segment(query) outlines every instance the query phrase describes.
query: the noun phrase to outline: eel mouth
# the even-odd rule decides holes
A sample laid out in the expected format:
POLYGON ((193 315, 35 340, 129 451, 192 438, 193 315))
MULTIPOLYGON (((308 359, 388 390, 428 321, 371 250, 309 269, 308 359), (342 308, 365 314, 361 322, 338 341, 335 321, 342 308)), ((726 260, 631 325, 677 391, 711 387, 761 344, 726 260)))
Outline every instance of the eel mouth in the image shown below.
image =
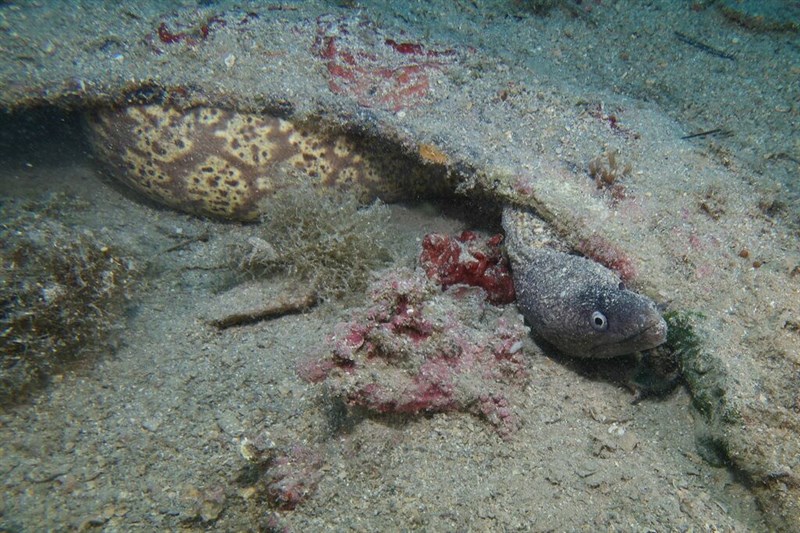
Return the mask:
POLYGON ((630 336, 622 340, 616 344, 623 345, 634 345, 638 347, 634 351, 640 351, 654 348, 664 343, 667 338, 667 326, 666 322, 661 315, 656 315, 645 328, 630 336))

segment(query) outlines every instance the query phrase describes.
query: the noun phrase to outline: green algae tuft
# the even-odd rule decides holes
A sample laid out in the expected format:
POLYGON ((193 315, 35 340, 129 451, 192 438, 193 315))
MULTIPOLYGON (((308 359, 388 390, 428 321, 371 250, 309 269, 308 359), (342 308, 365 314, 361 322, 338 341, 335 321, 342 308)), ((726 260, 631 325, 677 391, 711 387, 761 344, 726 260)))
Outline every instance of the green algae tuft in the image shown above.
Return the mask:
POLYGON ((320 298, 340 297, 348 293, 363 291, 370 279, 371 272, 384 266, 392 257, 386 245, 389 210, 385 205, 377 201, 368 206, 362 206, 353 194, 333 189, 318 191, 307 184, 284 188, 262 202, 260 208, 264 214, 257 231, 239 250, 235 258, 241 273, 254 277, 262 277, 277 272, 283 272, 307 283, 320 298))

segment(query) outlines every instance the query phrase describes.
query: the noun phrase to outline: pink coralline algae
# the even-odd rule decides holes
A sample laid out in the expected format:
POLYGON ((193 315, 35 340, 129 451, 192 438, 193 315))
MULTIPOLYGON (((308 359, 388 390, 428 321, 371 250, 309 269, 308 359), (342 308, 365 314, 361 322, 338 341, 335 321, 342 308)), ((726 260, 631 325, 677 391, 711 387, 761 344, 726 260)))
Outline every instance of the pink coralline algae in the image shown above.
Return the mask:
POLYGON ((503 254, 500 245, 504 236, 498 234, 482 241, 475 232, 465 231, 457 237, 433 233, 425 236, 422 245, 423 250, 420 259, 420 264, 429 277, 439 282, 444 289, 456 284, 463 284, 480 287, 486 291, 489 302, 498 305, 510 303, 515 300, 515 292, 507 258, 503 254))
POLYGON ((576 248, 578 252, 617 273, 623 281, 628 282, 636 278, 637 272, 632 259, 620 248, 600 235, 593 235, 588 238, 580 242, 576 248))
POLYGON ((269 501, 278 508, 284 510, 291 510, 301 503, 314 492, 322 476, 322 461, 317 453, 307 448, 295 446, 285 455, 277 456, 271 461, 265 474, 266 490, 269 501))
POLYGON ((318 366, 328 372, 324 379, 331 392, 351 406, 356 406, 378 413, 405 413, 465 411, 478 415, 491 423, 502 437, 510 436, 519 425, 509 401, 511 390, 524 386, 528 377, 522 347, 529 330, 513 306, 500 307, 490 304, 483 289, 458 284, 443 291, 439 282, 431 279, 421 270, 396 269, 388 272, 371 287, 371 306, 354 312, 353 320, 339 324, 329 340, 331 354, 318 366))
POLYGON ((273 507, 283 510, 291 510, 312 495, 322 477, 322 458, 318 451, 303 445, 295 444, 278 448, 265 430, 251 438, 244 438, 240 444, 240 454, 253 465, 259 474, 257 481, 253 487, 256 492, 264 496, 273 507))
POLYGON ((403 42, 384 36, 381 30, 372 22, 362 17, 344 18, 326 14, 317 20, 317 33, 312 50, 315 55, 324 61, 327 71, 329 87, 332 92, 352 96, 361 106, 395 111, 420 105, 427 100, 431 87, 431 77, 455 62, 458 54, 454 49, 440 50, 430 49, 419 43, 403 42))

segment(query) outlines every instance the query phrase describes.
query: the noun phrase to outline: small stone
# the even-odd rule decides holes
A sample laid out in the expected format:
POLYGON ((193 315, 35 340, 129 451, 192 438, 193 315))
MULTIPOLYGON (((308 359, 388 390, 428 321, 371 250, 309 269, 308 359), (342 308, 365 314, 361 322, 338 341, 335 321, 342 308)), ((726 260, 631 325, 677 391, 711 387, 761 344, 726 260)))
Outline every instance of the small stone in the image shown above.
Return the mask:
POLYGON ((244 431, 238 418, 237 414, 230 410, 226 410, 216 416, 216 421, 220 429, 226 434, 235 436, 239 435, 244 431))
POLYGON ((639 443, 639 439, 631 433, 625 433, 619 440, 620 448, 624 451, 628 453, 632 452, 638 447, 639 443))
POLYGON ((157 432, 163 420, 159 417, 152 417, 146 419, 141 422, 141 426, 148 431, 153 432, 157 432))
POLYGON ((252 438, 244 437, 240 443, 239 450, 243 458, 250 462, 260 463, 272 456, 272 453, 275 448, 275 444, 271 439, 269 433, 265 431, 252 438))

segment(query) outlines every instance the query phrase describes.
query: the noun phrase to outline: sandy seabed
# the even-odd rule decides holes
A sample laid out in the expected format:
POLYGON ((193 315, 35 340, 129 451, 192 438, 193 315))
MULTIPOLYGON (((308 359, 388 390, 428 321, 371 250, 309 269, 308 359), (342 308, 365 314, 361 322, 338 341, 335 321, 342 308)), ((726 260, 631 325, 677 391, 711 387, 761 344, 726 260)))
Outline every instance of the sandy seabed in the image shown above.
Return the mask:
MULTIPOLYGON (((249 227, 204 220, 159 208, 115 184, 100 172, 80 134, 79 111, 16 112, 3 118, 0 181, 4 220, 43 202, 55 202, 57 220, 125 248, 144 273, 109 352, 59 370, 46 388, 0 414, 1 529, 12 531, 79 529, 349 530, 760 530, 794 523, 796 507, 773 501, 762 485, 769 464, 795 498, 798 409, 779 390, 780 379, 798 371, 796 334, 776 324, 800 319, 796 304, 798 249, 797 34, 746 28, 702 2, 693 5, 561 2, 544 17, 516 2, 413 4, 404 9, 378 3, 341 6, 317 3, 277 10, 222 2, 197 8, 178 1, 168 10, 145 4, 130 13, 121 31, 76 54, 103 67, 103 54, 144 55, 157 69, 230 56, 248 38, 229 24, 200 51, 154 53, 141 38, 153 34, 161 22, 254 11, 266 27, 283 17, 298 28, 297 42, 281 36, 280 45, 303 52, 284 60, 312 70, 318 67, 304 42, 320 13, 376 21, 391 34, 474 51, 431 94, 441 109, 423 121, 424 110, 392 111, 384 121, 422 142, 438 138, 447 153, 495 168, 497 163, 530 158, 558 161, 585 180, 564 183, 589 198, 578 215, 565 208, 567 193, 537 191, 563 175, 555 172, 530 185, 558 217, 564 213, 586 225, 598 220, 638 256, 644 290, 710 314, 711 350, 723 355, 736 342, 757 355, 724 358, 731 381, 756 365, 759 379, 730 386, 731 405, 756 403, 781 421, 744 419, 744 428, 767 424, 774 436, 747 440, 749 433, 734 434, 699 412, 688 388, 633 404, 631 392, 609 376, 628 360, 586 367, 543 352, 530 338, 523 347, 531 379, 509 399, 520 428, 506 440, 481 418, 457 412, 404 416, 379 416, 346 408, 321 385, 309 384, 296 375, 297 364, 322 351, 336 323, 349 319, 359 298, 334 300, 300 313, 220 331, 206 322, 206 307, 233 282, 227 260, 232 246, 248 237, 249 227), (252 485, 253 468, 240 453, 243 439, 271 439, 281 451, 303 450, 313 471, 296 470, 317 485, 296 509, 279 509, 252 485), (614 147, 634 166, 628 184, 636 200, 614 210, 584 172, 589 159, 614 147), (707 441, 723 443, 737 442, 719 467, 709 465, 707 441), (752 459, 740 449, 768 449, 775 443, 775 457, 752 459), (676 36, 675 31, 735 59, 717 55, 676 36), (657 237, 640 236, 625 224, 636 221, 657 237), (713 130, 721 131, 682 141, 679 136, 713 130), (775 314, 762 315, 772 301, 775 314)), ((30 87, 53 82, 60 44, 30 26, 34 14, 43 28, 55 23, 52 5, 4 4, 0 23, 11 53, 2 69, 8 108, 30 87), (24 39, 33 60, 17 51, 24 39)), ((423 236, 429 232, 496 231, 498 221, 479 222, 422 202, 391 206, 390 233, 395 266, 413 266, 423 236)), ((119 12, 84 5, 68 16, 113 35, 119 12)), ((302 95, 303 88, 285 81, 284 94, 302 95)), ((258 61, 237 51, 239 64, 250 68, 258 61)), ((192 73, 174 70, 175 80, 188 80, 192 73)), ((62 47, 77 46, 68 31, 62 47)), ((325 80, 307 91, 328 90, 325 80)))

